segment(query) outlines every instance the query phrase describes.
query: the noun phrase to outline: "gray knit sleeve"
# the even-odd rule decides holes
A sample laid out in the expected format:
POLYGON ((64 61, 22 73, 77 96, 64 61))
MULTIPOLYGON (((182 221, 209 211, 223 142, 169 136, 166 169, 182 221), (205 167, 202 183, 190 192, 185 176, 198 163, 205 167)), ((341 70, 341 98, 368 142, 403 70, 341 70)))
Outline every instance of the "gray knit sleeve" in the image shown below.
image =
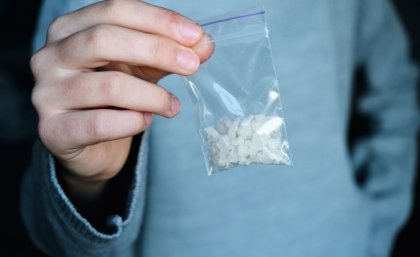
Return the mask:
POLYGON ((51 256, 73 256, 77 257, 88 256, 136 256, 135 250, 139 236, 145 200, 145 189, 148 146, 148 133, 145 133, 142 139, 133 176, 129 185, 126 207, 122 215, 115 214, 109 215, 104 229, 100 231, 93 227, 89 221, 79 213, 75 206, 65 194, 57 179, 54 160, 48 152, 38 140, 35 145, 33 151, 32 162, 25 175, 22 186, 21 203, 22 216, 30 237, 39 248, 51 256))

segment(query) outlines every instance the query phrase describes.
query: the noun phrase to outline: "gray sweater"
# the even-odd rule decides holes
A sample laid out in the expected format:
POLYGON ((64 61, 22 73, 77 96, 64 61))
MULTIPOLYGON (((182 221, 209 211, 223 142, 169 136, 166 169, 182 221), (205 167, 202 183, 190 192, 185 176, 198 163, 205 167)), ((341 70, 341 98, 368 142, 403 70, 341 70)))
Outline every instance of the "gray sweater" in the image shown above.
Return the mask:
MULTIPOLYGON (((142 136, 140 150, 133 148, 134 158, 131 169, 127 168, 116 182, 116 195, 123 208, 110 209, 104 214, 108 216, 104 224, 95 224, 92 218, 84 216, 66 196, 56 177, 54 160, 40 143, 35 146, 32 163, 27 171, 22 190, 22 214, 29 233, 36 245, 52 256, 78 256, 211 257, 222 256, 261 257, 383 257, 388 256, 395 236, 410 212, 415 160, 415 138, 418 122, 415 88, 417 69, 409 62, 407 42, 399 21, 390 3, 384 0, 277 0, 255 1, 248 0, 178 1, 162 1, 152 2, 196 19, 261 3, 265 4, 273 51, 293 160, 292 167, 265 165, 240 168, 208 177, 201 154, 199 137, 196 131, 193 109, 182 81, 173 75, 160 82, 180 98, 183 108, 179 116, 171 120, 155 117, 153 126, 142 136), (356 143, 354 154, 351 155, 346 141, 351 107, 352 80, 355 67, 365 67, 368 81, 368 92, 355 101, 356 109, 373 120, 373 133, 356 143), (366 167, 365 181, 358 184, 356 170, 362 166, 366 167)), ((92 2, 88 0, 45 0, 35 40, 35 49, 42 46, 49 22, 55 17, 92 2)))

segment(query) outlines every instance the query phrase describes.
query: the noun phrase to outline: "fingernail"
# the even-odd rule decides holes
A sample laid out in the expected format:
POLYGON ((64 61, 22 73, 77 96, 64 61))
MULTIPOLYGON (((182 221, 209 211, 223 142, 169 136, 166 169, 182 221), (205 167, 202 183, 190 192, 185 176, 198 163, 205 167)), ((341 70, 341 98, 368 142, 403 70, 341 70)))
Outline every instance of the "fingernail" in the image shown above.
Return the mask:
POLYGON ((178 113, 180 108, 180 103, 178 99, 175 95, 172 95, 171 102, 171 112, 174 114, 178 113))
POLYGON ((185 69, 191 71, 195 71, 198 67, 199 64, 198 57, 194 54, 190 52, 185 50, 180 50, 182 51, 179 51, 177 56, 177 60, 180 66, 181 66, 185 69))
POLYGON ((149 125, 150 125, 152 121, 152 113, 149 113, 147 112, 143 114, 144 119, 148 126, 149 125))
POLYGON ((181 35, 185 38, 191 40, 197 40, 201 37, 202 33, 202 31, 201 27, 196 24, 193 23, 188 21, 185 21, 178 23, 178 29, 181 35))

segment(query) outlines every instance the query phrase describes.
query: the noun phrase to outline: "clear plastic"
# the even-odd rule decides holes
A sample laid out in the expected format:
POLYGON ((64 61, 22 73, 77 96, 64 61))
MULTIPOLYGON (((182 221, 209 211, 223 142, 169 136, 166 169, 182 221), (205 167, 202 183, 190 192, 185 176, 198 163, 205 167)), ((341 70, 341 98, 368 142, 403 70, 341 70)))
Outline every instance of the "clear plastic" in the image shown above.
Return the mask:
POLYGON ((202 142, 202 148, 206 163, 207 170, 209 174, 243 165, 257 164, 276 164, 291 165, 289 148, 281 104, 278 82, 273 63, 269 38, 269 33, 265 18, 265 11, 263 7, 236 13, 231 13, 199 22, 207 34, 211 36, 210 40, 201 44, 214 44, 215 49, 211 58, 201 66, 198 72, 192 76, 183 78, 186 84, 198 117, 198 129, 202 142))

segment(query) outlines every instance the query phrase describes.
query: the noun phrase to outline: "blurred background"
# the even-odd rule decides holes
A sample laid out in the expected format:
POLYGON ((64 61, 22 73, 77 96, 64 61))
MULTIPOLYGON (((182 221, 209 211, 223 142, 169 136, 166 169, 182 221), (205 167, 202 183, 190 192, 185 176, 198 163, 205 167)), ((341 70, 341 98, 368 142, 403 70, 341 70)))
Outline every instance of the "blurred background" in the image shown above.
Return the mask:
MULTIPOLYGON (((40 0, 0 0, 0 33, 1 37, 0 44, 0 170, 1 174, 0 187, 0 227, 2 231, 0 235, 0 256, 10 257, 19 256, 31 257, 36 256, 44 256, 31 243, 26 234, 20 218, 19 209, 19 202, 20 180, 25 168, 29 164, 32 143, 36 133, 36 114, 30 104, 30 93, 33 83, 29 67, 31 39, 33 34, 40 5, 40 0)), ((420 179, 417 177, 416 188, 413 192, 415 199, 413 211, 409 221, 399 234, 395 246, 392 257, 416 257, 420 256, 420 209, 420 179)), ((393 1, 409 35, 412 46, 412 56, 419 64, 420 38, 420 0, 395 0, 393 1)), ((350 144, 358 137, 368 133, 368 121, 356 113, 352 117, 349 138, 350 144)), ((362 73, 357 73, 355 77, 355 95, 362 94, 365 81, 362 73)))

